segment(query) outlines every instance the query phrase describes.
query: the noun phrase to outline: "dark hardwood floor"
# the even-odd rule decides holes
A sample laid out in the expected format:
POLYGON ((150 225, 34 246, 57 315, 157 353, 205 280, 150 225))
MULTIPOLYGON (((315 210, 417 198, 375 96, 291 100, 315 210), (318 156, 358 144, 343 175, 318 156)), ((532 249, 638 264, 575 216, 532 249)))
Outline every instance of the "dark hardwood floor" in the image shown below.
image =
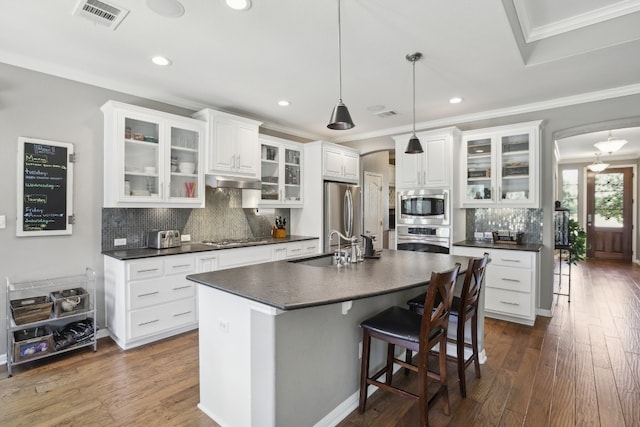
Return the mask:
MULTIPOLYGON (((429 413, 431 426, 640 426, 640 266, 601 261, 589 261, 574 267, 571 304, 566 297, 557 297, 553 319, 539 317, 533 327, 486 319, 486 344, 488 360, 482 367, 482 379, 476 379, 471 368, 467 370, 467 399, 460 398, 454 364, 449 364, 449 386, 452 415, 444 416, 440 402, 429 413)), ((50 359, 48 363, 34 363, 16 366, 13 378, 6 378, 6 367, 0 367, 0 426, 84 425, 103 426, 217 426, 198 409, 198 332, 193 332, 124 353, 109 339, 100 340, 97 353, 85 349, 50 359)), ((365 414, 352 413, 339 426, 410 427, 418 424, 417 404, 389 393, 377 392, 369 399, 365 414)), ((415 378, 399 374, 394 379, 414 388, 415 378)), ((301 420, 300 426, 310 425, 301 420)))

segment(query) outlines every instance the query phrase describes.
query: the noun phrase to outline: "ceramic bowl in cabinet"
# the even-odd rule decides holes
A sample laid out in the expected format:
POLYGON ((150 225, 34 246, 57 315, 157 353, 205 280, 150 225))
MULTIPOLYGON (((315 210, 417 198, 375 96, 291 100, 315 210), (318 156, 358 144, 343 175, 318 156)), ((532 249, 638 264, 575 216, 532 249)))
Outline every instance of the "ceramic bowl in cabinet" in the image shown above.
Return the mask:
POLYGON ((189 174, 193 174, 195 171, 196 167, 195 163, 187 162, 180 162, 178 166, 179 166, 179 171, 182 173, 189 174))

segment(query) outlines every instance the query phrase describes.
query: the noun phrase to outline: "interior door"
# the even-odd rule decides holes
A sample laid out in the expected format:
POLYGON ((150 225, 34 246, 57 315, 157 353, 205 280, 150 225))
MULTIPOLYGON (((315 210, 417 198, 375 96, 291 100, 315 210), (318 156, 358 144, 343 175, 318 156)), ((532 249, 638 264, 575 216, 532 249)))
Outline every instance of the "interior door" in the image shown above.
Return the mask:
POLYGON ((624 168, 609 168, 599 173, 587 172, 587 257, 592 258, 631 261, 632 253, 632 188, 633 170, 629 167, 624 168))
POLYGON ((383 245, 382 239, 383 227, 383 213, 382 190, 382 175, 365 171, 364 174, 364 207, 363 211, 364 219, 364 234, 375 237, 374 242, 374 249, 382 249, 383 245))

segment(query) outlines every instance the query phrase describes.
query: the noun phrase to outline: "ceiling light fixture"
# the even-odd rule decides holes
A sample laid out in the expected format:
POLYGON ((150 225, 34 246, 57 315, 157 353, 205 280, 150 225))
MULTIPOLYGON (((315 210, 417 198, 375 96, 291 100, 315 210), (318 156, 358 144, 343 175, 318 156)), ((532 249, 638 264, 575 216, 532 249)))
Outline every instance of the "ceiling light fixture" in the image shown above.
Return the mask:
POLYGON ((284 107, 289 106, 290 104, 290 102, 286 100, 280 100, 279 102, 278 100, 278 105, 284 107))
POLYGON ((593 164, 587 165, 588 169, 594 172, 601 172, 605 170, 605 169, 610 165, 606 163, 602 163, 600 160, 600 154, 602 153, 595 153, 596 157, 596 159, 593 164))
POLYGON ((422 54, 418 52, 415 53, 406 55, 407 60, 412 63, 413 69, 413 132, 412 136, 409 141, 405 151, 406 154, 416 154, 423 153, 423 149, 419 140, 416 135, 415 130, 415 125, 416 121, 415 116, 415 65, 416 61, 421 60, 422 54))
POLYGON ((462 102, 463 100, 463 98, 459 97, 452 97, 451 99, 450 97, 449 103, 453 104, 457 104, 462 102))
POLYGON ((601 152, 605 153, 605 152, 610 154, 617 151, 628 142, 625 140, 613 138, 610 130, 608 140, 595 143, 594 146, 601 152))
POLYGON ((251 8, 252 5, 251 0, 224 0, 229 8, 239 11, 245 11, 251 8))
POLYGON ((341 41, 341 23, 340 4, 340 0, 338 0, 338 31, 339 53, 339 99, 331 115, 327 128, 335 130, 345 130, 353 128, 355 125, 352 120, 349 112, 347 108, 343 103, 342 98, 342 64, 341 41))
POLYGON ((175 18, 183 16, 185 12, 183 5, 177 0, 146 0, 146 4, 151 10, 159 15, 164 17, 175 18))
POLYGON ((163 56, 155 56, 152 58, 152 62, 157 65, 160 66, 166 66, 171 65, 171 60, 163 56))

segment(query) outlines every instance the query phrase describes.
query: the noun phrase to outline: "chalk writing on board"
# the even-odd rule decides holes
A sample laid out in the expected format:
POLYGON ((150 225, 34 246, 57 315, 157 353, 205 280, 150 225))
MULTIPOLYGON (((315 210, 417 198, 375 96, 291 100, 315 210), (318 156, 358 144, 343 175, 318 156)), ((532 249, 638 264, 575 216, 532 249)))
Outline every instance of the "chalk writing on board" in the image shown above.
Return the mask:
POLYGON ((37 143, 24 138, 23 143, 23 160, 22 189, 21 235, 32 235, 39 232, 46 232, 42 234, 67 234, 70 230, 67 218, 68 212, 68 193, 70 189, 68 171, 70 167, 68 153, 72 148, 71 144, 57 143, 37 143))

